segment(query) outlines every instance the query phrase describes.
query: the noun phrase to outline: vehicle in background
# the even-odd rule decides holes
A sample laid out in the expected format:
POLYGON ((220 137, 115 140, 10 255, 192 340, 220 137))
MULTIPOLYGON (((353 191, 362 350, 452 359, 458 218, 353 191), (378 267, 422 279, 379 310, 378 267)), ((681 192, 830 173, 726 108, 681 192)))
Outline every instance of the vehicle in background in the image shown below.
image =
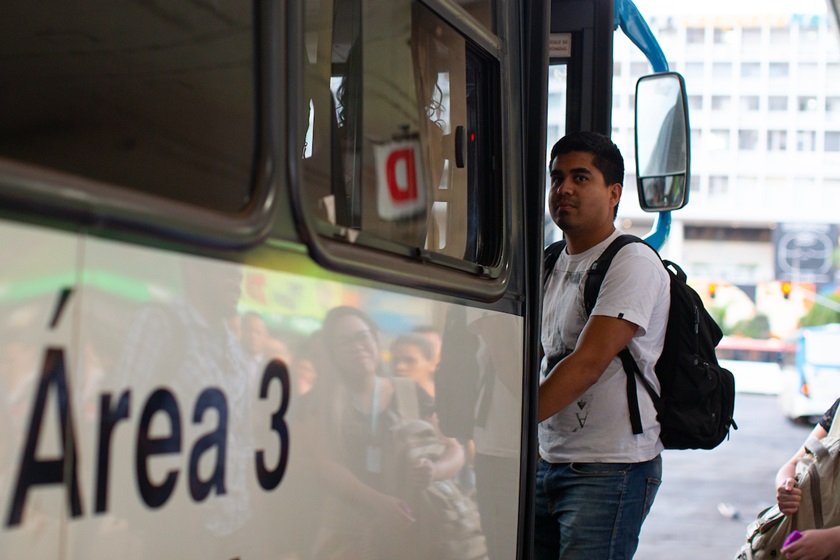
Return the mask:
POLYGON ((782 385, 779 397, 780 405, 785 415, 792 420, 812 422, 824 413, 840 395, 840 333, 840 324, 829 324, 816 327, 805 327, 800 329, 795 340, 795 358, 793 366, 782 369, 782 385))
POLYGON ((735 376, 737 392, 777 395, 781 391, 782 373, 783 368, 793 364, 795 346, 792 342, 778 339, 759 339, 737 336, 724 336, 716 350, 716 354, 722 367, 729 369, 735 376))

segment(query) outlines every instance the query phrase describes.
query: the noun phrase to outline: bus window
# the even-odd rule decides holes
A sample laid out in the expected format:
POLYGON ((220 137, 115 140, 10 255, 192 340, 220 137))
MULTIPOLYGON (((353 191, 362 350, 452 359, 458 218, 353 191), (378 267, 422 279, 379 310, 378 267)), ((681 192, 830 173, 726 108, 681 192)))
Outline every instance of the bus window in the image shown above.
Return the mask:
POLYGON ((545 194, 546 198, 544 224, 544 237, 546 244, 560 239, 560 233, 549 214, 547 200, 550 187, 550 179, 548 167, 551 148, 566 132, 567 89, 568 69, 567 63, 550 63, 548 74, 548 86, 546 144, 545 194))
POLYGON ((74 185, 80 179, 122 187, 231 214, 240 212, 253 196, 252 168, 256 149, 253 4, 244 0, 224 0, 199 10, 194 3, 166 3, 165 7, 145 3, 97 1, 84 4, 52 3, 48 8, 25 2, 4 8, 4 16, 16 25, 5 30, 0 73, 0 170, 14 174, 21 167, 54 170, 74 185))
POLYGON ((304 160, 302 200, 306 216, 316 218, 315 228, 324 235, 343 238, 348 242, 406 254, 436 255, 493 267, 500 259, 502 211, 500 159, 495 156, 499 126, 494 84, 498 82, 497 61, 418 1, 383 1, 362 11, 360 1, 340 0, 328 6, 321 4, 307 10, 305 108, 308 125, 302 156, 304 160))

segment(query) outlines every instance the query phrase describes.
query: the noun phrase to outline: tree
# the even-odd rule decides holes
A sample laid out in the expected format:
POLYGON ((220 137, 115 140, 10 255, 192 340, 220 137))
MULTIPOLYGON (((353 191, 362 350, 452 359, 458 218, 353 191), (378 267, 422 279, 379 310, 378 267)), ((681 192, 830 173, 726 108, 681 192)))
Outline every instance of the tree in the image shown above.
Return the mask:
MULTIPOLYGON (((833 323, 840 323, 840 311, 827 306, 820 303, 819 298, 811 308, 800 320, 800 326, 806 327, 809 326, 818 326, 833 323)), ((833 294, 824 298, 835 304, 833 307, 840 309, 840 294, 833 294)))
POLYGON ((727 309, 726 306, 716 306, 712 307, 708 307, 707 310, 711 316, 721 329, 724 335, 730 334, 729 330, 726 326, 724 321, 727 309))
POLYGON ((758 313, 752 318, 740 321, 733 326, 730 330, 730 334, 752 338, 768 338, 770 335, 770 324, 768 316, 762 313, 758 313))

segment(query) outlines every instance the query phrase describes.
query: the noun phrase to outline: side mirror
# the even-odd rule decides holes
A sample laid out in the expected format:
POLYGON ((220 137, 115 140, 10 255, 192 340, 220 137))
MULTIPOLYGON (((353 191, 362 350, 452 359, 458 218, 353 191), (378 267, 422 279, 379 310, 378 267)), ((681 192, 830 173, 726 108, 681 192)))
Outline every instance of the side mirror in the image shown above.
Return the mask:
POLYGON ((667 72, 645 76, 639 79, 636 86, 635 131, 637 188, 641 208, 646 211, 656 212, 680 209, 687 204, 689 196, 689 130, 687 102, 684 80, 679 73, 667 72))

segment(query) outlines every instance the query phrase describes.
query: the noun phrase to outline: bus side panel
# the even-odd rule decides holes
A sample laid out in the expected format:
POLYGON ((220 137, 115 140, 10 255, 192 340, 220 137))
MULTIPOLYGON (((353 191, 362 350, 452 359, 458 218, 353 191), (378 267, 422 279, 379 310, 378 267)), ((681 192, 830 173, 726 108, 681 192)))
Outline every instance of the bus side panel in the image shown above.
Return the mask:
MULTIPOLYGON (((446 537, 467 550, 492 546, 503 557, 515 557, 520 451, 523 323, 519 317, 364 287, 327 274, 302 254, 277 254, 280 271, 177 254, 88 238, 81 281, 79 347, 85 349, 72 377, 71 398, 83 513, 69 521, 66 539, 67 558, 112 558, 115 551, 130 559, 202 557, 226 558, 339 557, 370 552, 388 558, 443 558, 446 510, 433 506, 407 455, 418 449, 408 413, 385 381, 374 382, 372 392, 357 390, 359 380, 370 370, 381 380, 390 379, 397 369, 398 341, 429 325, 443 335, 443 355, 453 355, 469 341, 477 343, 461 363, 487 397, 486 407, 464 395, 463 406, 480 411, 481 425, 457 427, 474 431, 453 448, 477 452, 461 470, 432 485, 458 489, 465 510, 489 511, 469 541, 467 518, 457 517, 462 527, 446 537), (323 323, 328 311, 350 306, 364 320, 323 323), (374 401, 383 407, 378 415, 368 414, 374 401), (253 330, 257 317, 268 329, 253 330)), ((435 422, 428 401, 416 390, 419 417, 435 422)), ((58 496, 48 511, 65 512, 64 491, 48 490, 58 496)))
POLYGON ((72 237, 0 221, 0 262, 2 269, 0 289, 0 416, 3 420, 3 433, 0 448, 0 494, 2 501, 3 528, 0 532, 0 558, 59 558, 62 532, 68 517, 81 514, 80 494, 82 490, 72 475, 72 431, 67 431, 62 438, 61 418, 73 413, 65 405, 68 392, 77 390, 72 373, 76 354, 73 342, 74 325, 77 320, 78 298, 73 289, 76 283, 76 263, 78 259, 78 242, 72 237))

